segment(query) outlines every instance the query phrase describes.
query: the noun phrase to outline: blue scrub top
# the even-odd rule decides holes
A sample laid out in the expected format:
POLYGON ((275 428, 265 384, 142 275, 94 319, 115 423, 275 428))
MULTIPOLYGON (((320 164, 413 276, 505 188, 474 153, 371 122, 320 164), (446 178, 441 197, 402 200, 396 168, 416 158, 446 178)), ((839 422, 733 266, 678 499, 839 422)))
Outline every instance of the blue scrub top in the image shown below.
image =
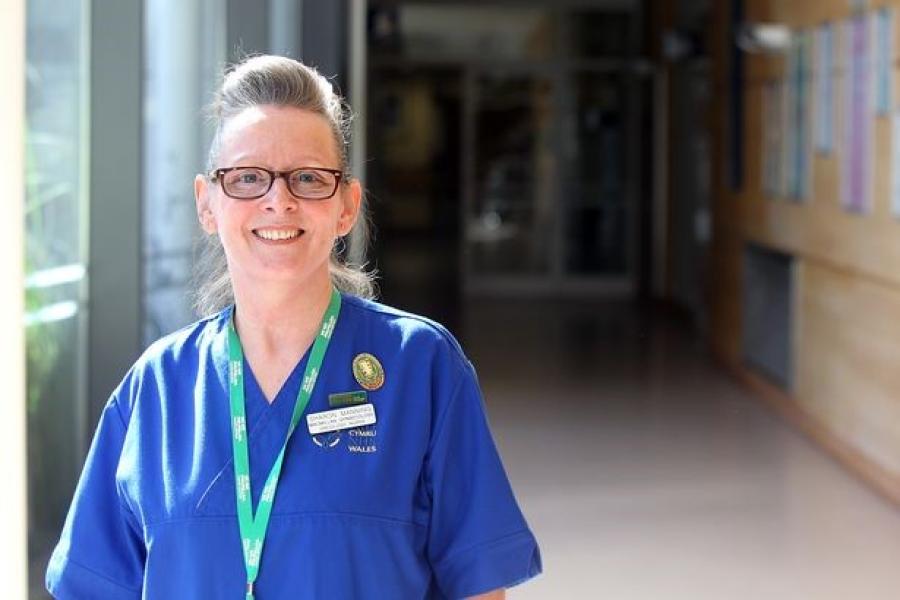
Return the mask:
MULTIPOLYGON (((309 598, 461 598, 516 584, 541 572, 539 548, 518 507, 490 433, 475 372, 451 334, 432 321, 356 297, 344 296, 340 318, 307 412, 329 410, 328 394, 362 389, 352 375, 352 359, 361 352, 373 353, 385 368, 384 386, 367 394, 378 416, 376 425, 329 435, 310 436, 303 419, 288 444, 256 584, 258 600, 309 598)), ((49 564, 46 582, 50 593, 60 599, 243 598, 246 582, 236 511, 227 378, 228 309, 157 341, 132 367, 105 407, 59 541, 49 564)), ((308 356, 307 352, 270 405, 245 363, 245 386, 254 508, 285 436, 308 356)))

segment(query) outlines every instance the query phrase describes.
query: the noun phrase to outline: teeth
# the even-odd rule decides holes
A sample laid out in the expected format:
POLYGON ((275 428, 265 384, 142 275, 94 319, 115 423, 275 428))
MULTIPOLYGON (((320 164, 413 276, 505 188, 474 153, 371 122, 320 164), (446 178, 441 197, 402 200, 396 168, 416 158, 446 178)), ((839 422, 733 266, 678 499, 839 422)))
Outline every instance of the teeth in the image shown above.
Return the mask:
POLYGON ((300 232, 299 230, 279 230, 259 229, 254 232, 261 238, 275 241, 292 239, 299 236, 300 232))

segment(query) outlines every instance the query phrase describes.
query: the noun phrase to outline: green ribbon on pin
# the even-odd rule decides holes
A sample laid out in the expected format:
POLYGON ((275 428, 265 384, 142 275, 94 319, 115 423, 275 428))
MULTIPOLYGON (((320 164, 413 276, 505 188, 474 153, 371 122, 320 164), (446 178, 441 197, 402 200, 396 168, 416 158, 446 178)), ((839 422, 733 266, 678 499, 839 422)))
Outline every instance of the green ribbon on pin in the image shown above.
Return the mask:
POLYGON ((329 406, 332 408, 337 408, 356 405, 360 404, 364 404, 368 401, 367 396, 367 392, 361 390, 359 391, 353 391, 330 394, 328 397, 329 406))

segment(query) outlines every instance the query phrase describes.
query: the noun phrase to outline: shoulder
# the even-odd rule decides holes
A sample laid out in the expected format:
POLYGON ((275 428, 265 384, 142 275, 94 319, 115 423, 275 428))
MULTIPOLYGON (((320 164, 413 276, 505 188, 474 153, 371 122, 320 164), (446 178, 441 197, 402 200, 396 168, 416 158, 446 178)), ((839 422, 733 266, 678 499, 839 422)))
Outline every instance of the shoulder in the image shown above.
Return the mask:
POLYGON ((219 339, 226 326, 230 312, 230 307, 220 312, 192 323, 153 342, 145 349, 126 374, 113 394, 112 400, 117 403, 124 416, 130 414, 134 400, 143 393, 162 387, 171 378, 182 376, 188 373, 196 373, 202 366, 202 362, 208 354, 207 350, 219 339))
POLYGON ((176 360, 186 352, 191 352, 195 349, 211 342, 212 338, 221 332, 227 325, 231 312, 231 306, 219 312, 196 321, 151 343, 136 362, 135 366, 144 366, 151 365, 168 360, 176 360))
POLYGON ((347 295, 343 297, 343 308, 355 327, 365 329, 369 335, 379 340, 379 346, 386 349, 390 348, 406 355, 414 355, 424 358, 429 356, 441 361, 451 363, 463 369, 470 368, 470 363, 458 341, 443 325, 431 319, 374 301, 347 295))
MULTIPOLYGON (((464 395, 468 398, 462 402, 480 409, 480 389, 474 367, 465 354, 456 338, 441 324, 429 318, 369 300, 349 296, 344 298, 347 319, 346 326, 353 328, 353 338, 358 348, 371 348, 388 373, 393 373, 392 382, 402 381, 406 394, 419 400, 430 399, 416 406, 428 405, 429 425, 426 430, 434 432, 440 429, 440 424, 450 412, 447 408, 458 403, 458 399, 464 395)), ((345 313, 342 307, 342 320, 345 313)))

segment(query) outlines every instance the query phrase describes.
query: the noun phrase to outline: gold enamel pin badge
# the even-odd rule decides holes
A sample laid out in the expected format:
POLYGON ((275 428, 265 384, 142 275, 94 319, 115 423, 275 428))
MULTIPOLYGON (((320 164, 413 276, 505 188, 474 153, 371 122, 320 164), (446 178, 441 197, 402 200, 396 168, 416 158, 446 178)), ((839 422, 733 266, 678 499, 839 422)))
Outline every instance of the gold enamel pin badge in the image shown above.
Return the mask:
POLYGON ((352 367, 353 375, 360 386, 367 390, 371 391, 379 389, 384 384, 385 376, 383 368, 377 358, 371 354, 367 353, 360 353, 353 358, 352 367))

